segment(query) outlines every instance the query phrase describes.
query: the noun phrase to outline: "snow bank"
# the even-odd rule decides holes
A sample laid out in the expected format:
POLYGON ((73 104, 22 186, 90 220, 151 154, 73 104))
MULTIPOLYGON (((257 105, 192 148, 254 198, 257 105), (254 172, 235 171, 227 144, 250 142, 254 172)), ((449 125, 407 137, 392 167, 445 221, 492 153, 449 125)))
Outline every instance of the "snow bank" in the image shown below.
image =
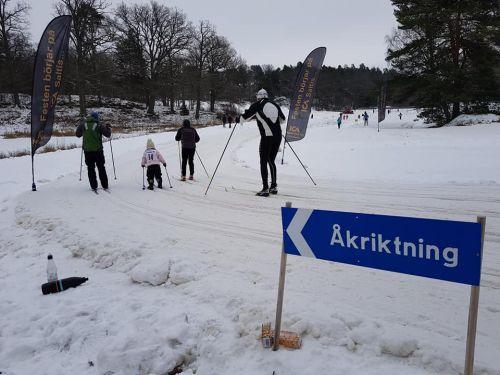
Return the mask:
POLYGON ((473 115, 462 114, 457 117, 445 125, 448 126, 465 126, 481 124, 485 124, 500 123, 500 115, 491 114, 473 115))

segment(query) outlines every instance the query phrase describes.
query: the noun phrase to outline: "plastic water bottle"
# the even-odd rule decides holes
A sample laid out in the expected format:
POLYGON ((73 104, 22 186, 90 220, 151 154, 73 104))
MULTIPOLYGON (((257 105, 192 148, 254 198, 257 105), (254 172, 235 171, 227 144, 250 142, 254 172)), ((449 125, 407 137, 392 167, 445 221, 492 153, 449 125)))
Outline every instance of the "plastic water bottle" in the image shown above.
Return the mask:
POLYGON ((58 280, 57 269, 57 268, 53 259, 53 257, 50 253, 47 258, 48 259, 47 266, 47 279, 49 283, 58 280))

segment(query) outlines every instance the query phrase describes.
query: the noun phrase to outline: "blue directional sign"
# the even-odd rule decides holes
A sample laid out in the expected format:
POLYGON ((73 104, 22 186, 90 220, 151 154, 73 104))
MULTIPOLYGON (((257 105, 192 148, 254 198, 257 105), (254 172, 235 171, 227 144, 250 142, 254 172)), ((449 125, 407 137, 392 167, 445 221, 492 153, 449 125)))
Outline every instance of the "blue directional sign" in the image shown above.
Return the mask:
POLYGON ((282 207, 282 214, 284 251, 288 254, 311 257, 343 263, 472 285, 479 285, 481 269, 481 225, 476 223, 366 214, 282 207))

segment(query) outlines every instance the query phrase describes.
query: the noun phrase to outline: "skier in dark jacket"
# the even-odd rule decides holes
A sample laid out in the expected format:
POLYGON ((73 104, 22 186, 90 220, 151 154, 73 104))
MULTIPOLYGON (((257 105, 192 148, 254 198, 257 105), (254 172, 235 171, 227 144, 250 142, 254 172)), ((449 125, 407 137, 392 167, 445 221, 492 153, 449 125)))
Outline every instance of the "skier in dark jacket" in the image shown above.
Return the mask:
POLYGON ((190 173, 189 180, 193 180, 194 170, 194 157, 196 149, 196 143, 199 142, 200 138, 196 130, 197 129, 192 128, 189 120, 185 119, 183 122, 183 127, 179 129, 174 140, 181 141, 182 149, 182 172, 181 180, 186 182, 186 165, 189 160, 189 167, 190 173))
POLYGON ((85 157, 85 164, 87 165, 89 182, 92 190, 96 190, 98 186, 95 169, 96 165, 97 167, 102 189, 108 189, 108 180, 105 165, 105 159, 103 151, 102 137, 103 135, 108 138, 111 136, 111 129, 109 125, 102 126, 99 121, 99 116, 97 112, 93 112, 86 119, 82 119, 81 123, 76 130, 76 136, 79 138, 83 136, 83 145, 82 145, 85 157))
POLYGON ((250 106, 239 118, 240 123, 251 120, 255 118, 260 132, 261 138, 259 149, 261 174, 263 187, 261 191, 256 194, 259 196, 269 196, 269 193, 273 194, 277 194, 277 173, 275 161, 280 145, 282 136, 281 122, 285 120, 285 116, 278 105, 272 101, 268 99, 268 94, 266 90, 262 89, 256 95, 257 101, 250 106), (271 185, 268 184, 268 164, 271 176, 271 185))

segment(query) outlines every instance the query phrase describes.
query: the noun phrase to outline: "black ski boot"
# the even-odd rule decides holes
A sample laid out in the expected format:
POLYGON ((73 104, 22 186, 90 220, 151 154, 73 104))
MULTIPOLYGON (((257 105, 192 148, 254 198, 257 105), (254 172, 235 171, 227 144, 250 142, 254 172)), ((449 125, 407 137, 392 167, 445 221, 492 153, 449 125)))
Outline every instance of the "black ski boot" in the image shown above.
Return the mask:
POLYGON ((263 188, 262 190, 256 193, 256 196, 268 197, 269 195, 269 189, 267 188, 263 188))
POLYGON ((278 194, 278 191, 277 186, 271 186, 269 190, 269 193, 274 195, 278 194))

